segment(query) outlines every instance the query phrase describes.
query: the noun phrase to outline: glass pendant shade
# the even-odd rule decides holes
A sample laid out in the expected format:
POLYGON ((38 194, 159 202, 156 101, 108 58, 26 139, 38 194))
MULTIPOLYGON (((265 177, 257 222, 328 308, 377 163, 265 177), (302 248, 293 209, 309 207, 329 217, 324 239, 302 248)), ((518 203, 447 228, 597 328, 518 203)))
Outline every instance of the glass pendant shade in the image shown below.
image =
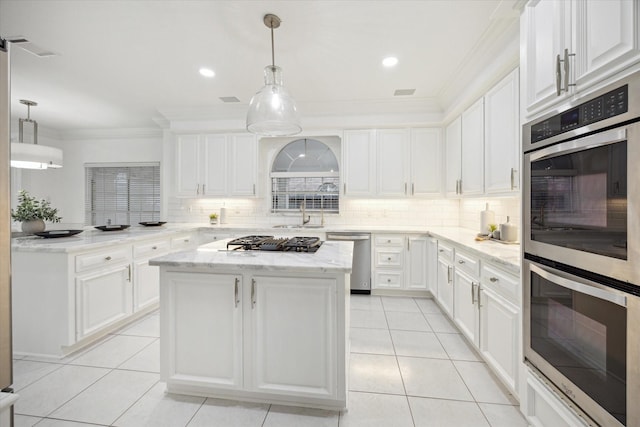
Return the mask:
POLYGON ((295 101, 289 93, 282 83, 282 70, 276 66, 271 65, 264 68, 265 86, 258 91, 251 99, 247 116, 246 126, 248 131, 256 134, 268 136, 286 136, 298 134, 302 130, 298 113, 295 101))

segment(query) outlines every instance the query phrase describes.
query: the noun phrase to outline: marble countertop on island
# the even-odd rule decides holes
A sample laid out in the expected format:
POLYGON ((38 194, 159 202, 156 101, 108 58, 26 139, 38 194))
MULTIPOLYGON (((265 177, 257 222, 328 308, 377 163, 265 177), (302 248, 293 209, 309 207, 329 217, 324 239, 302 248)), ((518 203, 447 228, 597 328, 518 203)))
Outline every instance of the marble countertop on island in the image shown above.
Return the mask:
POLYGON ((176 253, 156 258, 150 260, 149 264, 154 265, 181 268, 201 268, 217 270, 225 270, 233 268, 256 270, 319 273, 327 272, 334 273, 351 273, 353 256, 353 242, 335 241, 326 241, 315 253, 258 251, 226 250, 227 239, 200 246, 197 250, 176 253))

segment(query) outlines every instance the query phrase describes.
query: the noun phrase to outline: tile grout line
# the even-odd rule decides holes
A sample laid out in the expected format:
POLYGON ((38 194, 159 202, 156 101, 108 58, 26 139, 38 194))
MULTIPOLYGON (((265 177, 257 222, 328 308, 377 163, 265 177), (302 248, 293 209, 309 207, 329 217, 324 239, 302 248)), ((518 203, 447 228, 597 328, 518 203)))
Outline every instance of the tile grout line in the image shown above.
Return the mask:
MULTIPOLYGON (((110 423, 109 422, 109 426, 113 426, 120 418, 136 404, 153 388, 160 382, 159 378, 155 383, 154 383, 143 393, 130 405, 119 415, 115 418, 115 420, 110 423)), ((114 371, 116 370, 118 369, 114 369, 114 371)))

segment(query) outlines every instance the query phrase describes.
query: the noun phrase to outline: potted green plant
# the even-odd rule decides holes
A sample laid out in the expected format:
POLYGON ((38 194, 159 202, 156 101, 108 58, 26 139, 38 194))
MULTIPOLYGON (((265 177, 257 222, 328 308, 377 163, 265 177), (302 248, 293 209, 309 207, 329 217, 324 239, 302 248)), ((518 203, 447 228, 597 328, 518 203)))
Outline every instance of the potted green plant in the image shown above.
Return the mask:
POLYGON ((16 209, 11 211, 11 216, 14 220, 22 222, 22 231, 29 234, 45 231, 45 221, 57 223, 63 218, 57 215, 57 209, 51 207, 50 203, 44 199, 39 200, 32 196, 26 190, 20 190, 18 197, 18 205, 16 209))
POLYGON ((217 224, 218 220, 218 214, 216 213, 212 213, 209 215, 210 223, 211 224, 213 225, 217 224))

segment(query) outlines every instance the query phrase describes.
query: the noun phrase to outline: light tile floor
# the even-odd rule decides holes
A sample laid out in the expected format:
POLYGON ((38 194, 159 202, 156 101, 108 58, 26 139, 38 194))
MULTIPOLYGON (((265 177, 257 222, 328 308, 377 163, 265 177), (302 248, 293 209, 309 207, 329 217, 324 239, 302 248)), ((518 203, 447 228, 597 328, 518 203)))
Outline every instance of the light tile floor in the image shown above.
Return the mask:
POLYGON ((125 427, 160 426, 175 427, 308 427, 421 427, 425 426, 442 427, 518 427, 527 425, 517 408, 515 400, 493 377, 490 371, 435 303, 429 299, 353 295, 351 299, 351 347, 349 389, 349 410, 343 413, 167 394, 163 383, 159 381, 159 314, 155 312, 78 353, 57 361, 26 357, 14 360, 15 391, 21 396, 15 408, 16 427, 32 426, 47 427, 118 426, 125 427))

